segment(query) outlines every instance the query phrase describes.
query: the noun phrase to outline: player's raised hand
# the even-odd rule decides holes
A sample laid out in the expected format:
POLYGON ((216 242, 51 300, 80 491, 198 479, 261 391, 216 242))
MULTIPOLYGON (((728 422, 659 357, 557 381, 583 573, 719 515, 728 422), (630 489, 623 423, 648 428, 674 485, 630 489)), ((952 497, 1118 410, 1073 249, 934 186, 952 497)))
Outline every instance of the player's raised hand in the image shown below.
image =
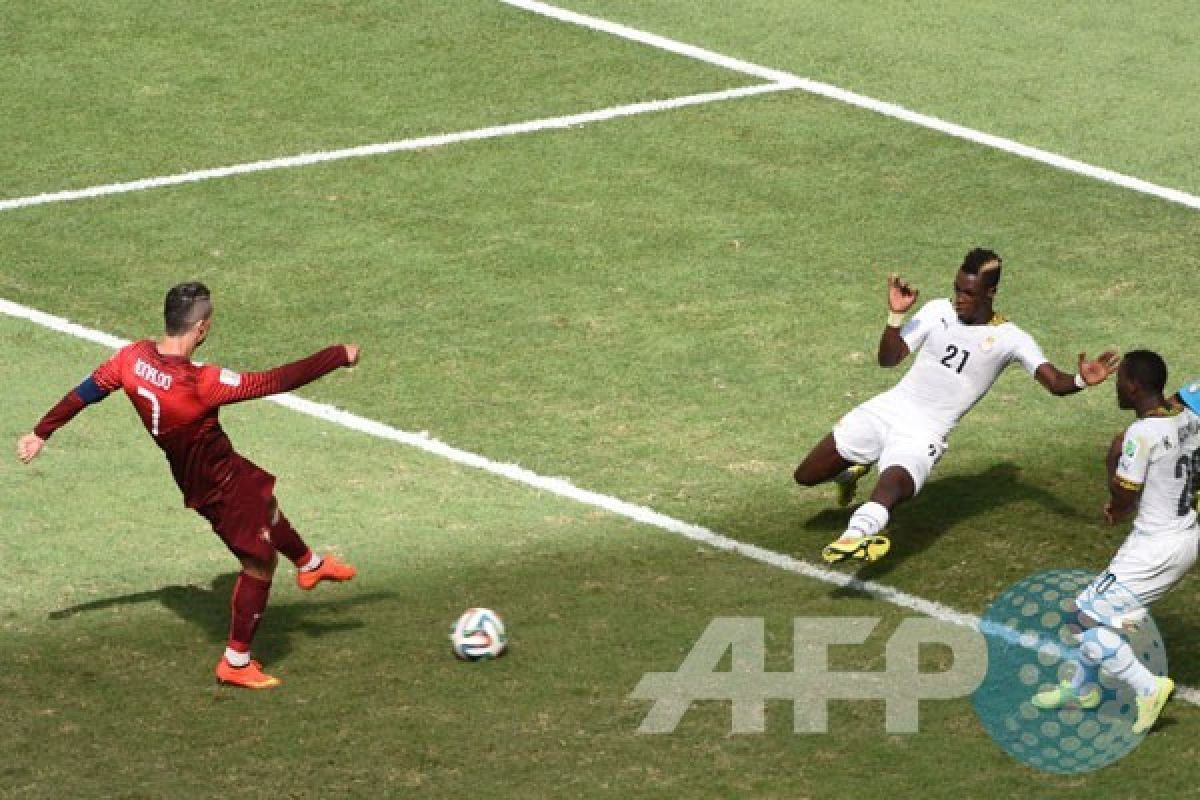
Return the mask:
POLYGON ((916 301, 919 294, 918 290, 895 273, 890 273, 888 277, 888 300, 889 310, 895 312, 905 312, 911 308, 916 301))
POLYGON ((20 461, 27 464, 40 453, 46 441, 34 433, 28 433, 19 439, 17 445, 17 455, 20 461))
POLYGON ((343 346, 345 350, 348 363, 348 366, 356 366, 359 360, 360 348, 357 344, 344 344, 343 346))
POLYGON ((1090 387, 1101 383, 1118 368, 1120 361, 1120 354, 1114 350, 1109 350, 1104 352, 1094 360, 1088 361, 1084 353, 1080 353, 1078 359, 1078 373, 1090 387))

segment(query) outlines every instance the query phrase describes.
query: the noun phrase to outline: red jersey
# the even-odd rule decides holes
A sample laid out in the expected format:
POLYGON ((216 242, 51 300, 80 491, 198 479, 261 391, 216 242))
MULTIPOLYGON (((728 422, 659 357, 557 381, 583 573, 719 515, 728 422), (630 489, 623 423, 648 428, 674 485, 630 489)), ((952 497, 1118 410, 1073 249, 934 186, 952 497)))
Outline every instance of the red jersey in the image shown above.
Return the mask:
POLYGON ((187 507, 200 508, 219 498, 223 488, 239 466, 250 463, 237 454, 218 420, 219 406, 285 392, 304 385, 348 363, 344 346, 335 345, 301 360, 265 372, 238 373, 215 366, 195 364, 185 357, 160 354, 154 341, 144 340, 126 345, 96 369, 80 387, 67 395, 39 423, 34 432, 44 439, 73 418, 87 404, 98 401, 120 387, 126 393, 154 441, 163 450, 187 507))

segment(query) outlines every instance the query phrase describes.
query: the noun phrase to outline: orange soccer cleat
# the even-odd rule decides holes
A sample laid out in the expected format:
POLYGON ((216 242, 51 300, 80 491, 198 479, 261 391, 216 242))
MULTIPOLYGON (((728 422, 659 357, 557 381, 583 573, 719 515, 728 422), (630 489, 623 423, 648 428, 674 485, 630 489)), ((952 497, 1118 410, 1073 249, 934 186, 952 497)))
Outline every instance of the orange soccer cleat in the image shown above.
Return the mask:
POLYGON ((262 672, 260 663, 252 659, 245 667, 236 667, 230 664, 223 655, 215 670, 218 682, 250 689, 267 689, 281 685, 281 680, 262 672))
POLYGON ((355 577, 357 571, 354 567, 339 560, 333 554, 326 554, 317 568, 311 570, 297 572, 296 579, 300 588, 307 591, 312 589, 320 582, 324 580, 337 581, 349 581, 355 577))

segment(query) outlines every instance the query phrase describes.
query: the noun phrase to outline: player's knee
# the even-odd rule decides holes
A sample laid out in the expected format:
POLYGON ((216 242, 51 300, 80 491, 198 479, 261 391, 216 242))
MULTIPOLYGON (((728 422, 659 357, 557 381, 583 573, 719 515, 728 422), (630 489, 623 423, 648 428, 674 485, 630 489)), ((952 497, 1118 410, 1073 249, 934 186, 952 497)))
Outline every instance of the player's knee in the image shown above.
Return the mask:
POLYGON ((795 469, 793 477, 796 482, 803 486, 810 487, 815 485, 820 482, 814 478, 806 464, 801 464, 795 469))
POLYGON ((273 550, 267 557, 253 557, 245 556, 241 558, 243 571, 255 578, 266 581, 272 580, 278 561, 278 555, 273 550))

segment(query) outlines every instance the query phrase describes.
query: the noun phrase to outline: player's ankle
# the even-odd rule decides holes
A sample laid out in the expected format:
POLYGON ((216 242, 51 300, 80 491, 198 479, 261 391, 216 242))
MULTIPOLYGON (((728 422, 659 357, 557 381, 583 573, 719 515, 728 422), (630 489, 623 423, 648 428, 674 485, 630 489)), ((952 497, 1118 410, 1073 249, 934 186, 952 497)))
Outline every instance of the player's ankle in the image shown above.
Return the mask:
POLYGON ((249 650, 244 651, 238 650, 228 646, 225 650, 224 657, 227 663, 236 668, 241 668, 249 665, 251 659, 249 650))
POLYGON ((316 554, 310 551, 307 559, 303 559, 297 565, 299 572, 310 572, 320 568, 323 562, 322 558, 316 554))

